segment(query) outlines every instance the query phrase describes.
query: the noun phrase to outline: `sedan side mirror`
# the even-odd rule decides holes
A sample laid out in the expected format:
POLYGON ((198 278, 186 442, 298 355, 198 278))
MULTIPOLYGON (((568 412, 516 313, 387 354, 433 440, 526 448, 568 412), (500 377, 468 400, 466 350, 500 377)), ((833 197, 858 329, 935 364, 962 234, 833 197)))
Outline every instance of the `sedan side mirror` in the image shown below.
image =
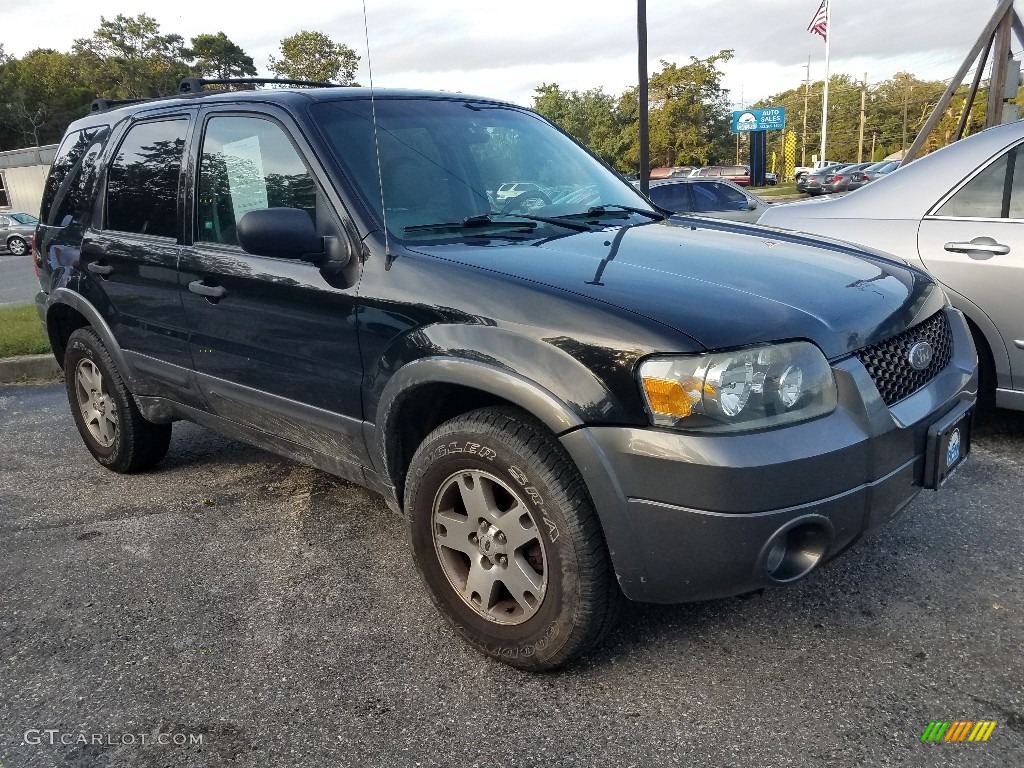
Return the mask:
POLYGON ((293 208, 270 208, 249 211, 237 222, 237 240, 245 251, 254 255, 305 260, 319 262, 325 257, 324 238, 317 234, 312 218, 306 211, 293 208))
POLYGON ((752 200, 748 200, 747 204, 746 209, 751 211, 756 210, 758 206, 756 201, 752 200))

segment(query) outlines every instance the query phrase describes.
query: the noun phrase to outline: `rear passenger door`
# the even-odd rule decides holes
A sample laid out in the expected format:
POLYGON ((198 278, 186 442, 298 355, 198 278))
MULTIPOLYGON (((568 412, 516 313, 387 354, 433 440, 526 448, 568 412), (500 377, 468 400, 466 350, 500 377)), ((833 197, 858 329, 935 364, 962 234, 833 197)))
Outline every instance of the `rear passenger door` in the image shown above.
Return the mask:
POLYGON ((356 325, 357 294, 352 272, 341 275, 305 261, 252 255, 240 248, 236 234, 237 222, 250 210, 278 207, 296 208, 307 212, 321 236, 341 240, 347 237, 339 212, 341 208, 309 147, 286 112, 271 109, 259 114, 227 108, 204 108, 190 182, 190 243, 184 250, 180 268, 181 294, 191 334, 191 351, 198 380, 212 410, 219 415, 345 460, 353 466, 338 473, 360 479, 358 466, 368 463, 362 433, 361 368, 356 325))
POLYGON ((101 312, 133 368, 143 374, 136 394, 176 394, 179 389, 188 389, 191 364, 187 330, 178 290, 177 268, 182 232, 180 216, 180 178, 183 156, 193 119, 189 111, 134 120, 113 139, 116 143, 101 181, 103 192, 92 225, 84 234, 78 259, 81 293, 101 312))

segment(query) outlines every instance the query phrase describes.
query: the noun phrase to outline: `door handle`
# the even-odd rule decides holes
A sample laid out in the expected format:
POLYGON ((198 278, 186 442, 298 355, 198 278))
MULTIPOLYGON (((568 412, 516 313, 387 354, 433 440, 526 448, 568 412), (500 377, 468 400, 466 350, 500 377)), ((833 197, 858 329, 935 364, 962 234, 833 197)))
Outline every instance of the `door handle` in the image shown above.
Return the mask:
POLYGON ((1010 246, 998 243, 993 239, 989 237, 978 237, 969 242, 946 242, 944 246, 944 251, 970 254, 973 252, 980 252, 991 255, 1004 255, 1010 253, 1010 246))
POLYGON ((220 299, 228 293, 224 287, 216 285, 208 285, 201 281, 197 280, 189 283, 187 288, 192 292, 210 299, 220 299))
POLYGON ((114 271, 112 267, 108 265, 94 262, 89 262, 86 267, 88 271, 101 276, 105 276, 109 275, 114 271))

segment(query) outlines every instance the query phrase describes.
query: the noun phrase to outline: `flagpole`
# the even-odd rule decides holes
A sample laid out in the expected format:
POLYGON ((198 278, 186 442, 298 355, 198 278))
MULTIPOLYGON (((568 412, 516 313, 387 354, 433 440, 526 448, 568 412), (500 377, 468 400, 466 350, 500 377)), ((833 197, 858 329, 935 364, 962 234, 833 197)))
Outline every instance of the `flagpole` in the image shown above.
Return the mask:
POLYGON ((826 0, 825 50, 825 76, 823 94, 822 123, 821 132, 821 154, 819 159, 823 161, 826 159, 827 125, 828 111, 829 83, 829 70, 830 40, 832 28, 831 19, 831 0, 826 0))

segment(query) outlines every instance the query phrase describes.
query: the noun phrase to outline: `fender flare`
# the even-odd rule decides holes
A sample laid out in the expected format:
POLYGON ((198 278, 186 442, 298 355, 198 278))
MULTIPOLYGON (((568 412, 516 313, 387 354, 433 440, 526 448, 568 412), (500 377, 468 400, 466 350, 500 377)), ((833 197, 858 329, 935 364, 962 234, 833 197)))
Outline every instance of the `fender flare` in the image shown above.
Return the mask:
MULTIPOLYGON (((45 305, 47 336, 51 335, 50 311, 53 306, 60 304, 68 306, 83 316, 100 338, 121 374, 131 390, 136 382, 136 377, 113 334, 109 325, 93 304, 76 292, 65 288, 58 288, 50 293, 45 305)), ((52 338, 50 338, 51 346, 56 349, 52 338)), ((64 361, 58 360, 59 365, 64 361)))
POLYGON ((380 396, 375 423, 373 455, 382 459, 385 472, 389 474, 390 462, 388 436, 393 433, 399 410, 405 396, 420 386, 432 384, 449 384, 476 389, 506 400, 535 416, 557 436, 585 425, 578 414, 552 392, 533 381, 509 369, 463 358, 444 356, 418 359, 403 366, 388 381, 380 396))

